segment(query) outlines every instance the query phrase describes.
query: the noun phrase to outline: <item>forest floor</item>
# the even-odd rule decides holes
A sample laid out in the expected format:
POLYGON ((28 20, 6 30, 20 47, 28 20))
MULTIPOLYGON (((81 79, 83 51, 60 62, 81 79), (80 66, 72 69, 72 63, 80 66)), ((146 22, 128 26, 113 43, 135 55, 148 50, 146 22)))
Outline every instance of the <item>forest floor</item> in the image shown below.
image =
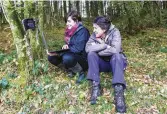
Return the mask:
MULTIPOLYGON (((0 113, 3 114, 44 114, 42 113, 49 114, 57 113, 66 114, 74 114, 72 113, 81 114, 115 114, 115 107, 113 102, 114 98, 113 89, 111 85, 112 76, 111 73, 101 73, 101 84, 103 88, 103 95, 99 97, 97 105, 90 105, 89 100, 89 87, 88 80, 77 86, 75 82, 77 75, 73 78, 68 78, 64 71, 48 63, 46 58, 45 62, 36 62, 38 67, 36 67, 37 74, 25 88, 14 83, 14 82, 18 77, 15 70, 16 56, 16 52, 13 47, 11 35, 10 31, 0 30, 0 80, 0 113), (44 67, 45 65, 45 72, 41 73, 40 69, 44 67), (7 87, 3 87, 2 82, 6 83, 7 87)), ((149 28, 151 29, 144 30, 137 34, 133 36, 123 35, 123 48, 128 59, 128 66, 125 73, 125 78, 127 82, 127 88, 125 92, 125 95, 127 107, 127 114, 167 114, 167 49, 166 45, 167 41, 167 29, 159 28, 149 28)), ((47 40, 50 48, 55 49, 60 48, 63 42, 63 33, 64 29, 55 29, 46 31, 47 40)))

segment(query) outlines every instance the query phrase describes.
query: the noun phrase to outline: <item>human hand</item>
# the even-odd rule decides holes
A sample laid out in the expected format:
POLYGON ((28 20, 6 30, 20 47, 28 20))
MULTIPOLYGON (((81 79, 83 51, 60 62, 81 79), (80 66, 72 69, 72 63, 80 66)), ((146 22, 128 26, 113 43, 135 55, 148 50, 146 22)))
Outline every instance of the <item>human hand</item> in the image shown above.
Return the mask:
POLYGON ((62 49, 69 49, 68 45, 66 44, 62 46, 62 49))
POLYGON ((108 45, 107 44, 107 48, 110 48, 112 46, 108 45))
POLYGON ((94 42, 90 44, 94 45, 97 43, 94 42))
POLYGON ((59 55, 55 52, 48 52, 47 50, 47 55, 52 56, 57 56, 59 55))

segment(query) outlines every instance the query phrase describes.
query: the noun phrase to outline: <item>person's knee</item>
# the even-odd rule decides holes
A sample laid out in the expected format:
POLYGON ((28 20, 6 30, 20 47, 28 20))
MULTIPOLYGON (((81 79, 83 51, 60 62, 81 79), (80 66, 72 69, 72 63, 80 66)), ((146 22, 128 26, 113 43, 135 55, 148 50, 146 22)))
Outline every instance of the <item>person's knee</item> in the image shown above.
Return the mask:
POLYGON ((60 64, 61 61, 57 58, 53 56, 49 56, 48 54, 48 61, 52 64, 58 66, 56 65, 60 64))
POLYGON ((97 56, 97 53, 95 52, 89 52, 88 54, 88 58, 91 58, 97 56))
POLYGON ((73 67, 71 66, 75 65, 75 60, 77 62, 73 56, 69 54, 67 54, 63 56, 63 64, 65 64, 66 66, 73 67))
POLYGON ((119 54, 116 54, 112 55, 110 62, 111 65, 119 64, 119 65, 123 66, 123 70, 125 70, 127 66, 127 59, 122 56, 124 55, 117 53, 119 54))
POLYGON ((49 56, 48 54, 48 61, 51 62, 52 62, 53 58, 53 56, 49 56))
POLYGON ((111 60, 120 60, 121 58, 121 54, 120 53, 116 53, 112 55, 111 60))

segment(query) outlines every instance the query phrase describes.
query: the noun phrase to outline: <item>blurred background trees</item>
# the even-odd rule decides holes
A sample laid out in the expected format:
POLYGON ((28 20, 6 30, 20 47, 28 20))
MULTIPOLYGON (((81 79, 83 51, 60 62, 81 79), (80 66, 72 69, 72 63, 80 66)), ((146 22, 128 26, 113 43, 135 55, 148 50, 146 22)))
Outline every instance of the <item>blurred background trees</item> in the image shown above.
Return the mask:
MULTIPOLYGON (((101 15, 107 15, 111 18, 113 22, 116 22, 120 29, 131 34, 135 33, 141 29, 148 27, 153 27, 166 26, 167 22, 167 1, 72 1, 66 0, 68 1, 61 0, 57 1, 51 0, 49 1, 44 1, 43 10, 44 23, 45 22, 44 26, 61 26, 61 22, 64 23, 63 21, 64 16, 71 10, 74 9, 80 12, 85 21, 92 22, 92 21, 96 16, 101 15)), ((22 19, 26 17, 24 13, 24 7, 26 3, 26 2, 20 1, 13 1, 15 5, 14 6, 19 14, 20 19, 22 19)), ((31 3, 32 6, 29 10, 30 18, 33 13, 38 13, 34 11, 40 10, 38 4, 43 1, 34 1, 32 0, 31 3)), ((5 19, 4 18, 1 6, 0 7, 0 19, 1 19, 0 23, 6 23, 5 19)), ((27 0, 27 3, 30 3, 30 1, 28 2, 27 0)))

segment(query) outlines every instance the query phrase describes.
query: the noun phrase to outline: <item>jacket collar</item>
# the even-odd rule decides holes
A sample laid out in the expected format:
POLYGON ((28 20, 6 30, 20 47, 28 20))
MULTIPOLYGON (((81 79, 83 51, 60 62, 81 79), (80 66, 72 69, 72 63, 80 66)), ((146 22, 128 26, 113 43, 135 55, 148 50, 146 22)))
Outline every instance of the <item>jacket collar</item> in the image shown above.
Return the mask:
POLYGON ((115 27, 116 26, 111 23, 109 30, 108 29, 107 34, 105 38, 105 43, 107 41, 109 37, 112 33, 113 29, 114 30, 115 27))
POLYGON ((80 22, 77 29, 74 33, 73 36, 70 37, 72 37, 81 29, 83 28, 82 22, 81 24, 80 22))

